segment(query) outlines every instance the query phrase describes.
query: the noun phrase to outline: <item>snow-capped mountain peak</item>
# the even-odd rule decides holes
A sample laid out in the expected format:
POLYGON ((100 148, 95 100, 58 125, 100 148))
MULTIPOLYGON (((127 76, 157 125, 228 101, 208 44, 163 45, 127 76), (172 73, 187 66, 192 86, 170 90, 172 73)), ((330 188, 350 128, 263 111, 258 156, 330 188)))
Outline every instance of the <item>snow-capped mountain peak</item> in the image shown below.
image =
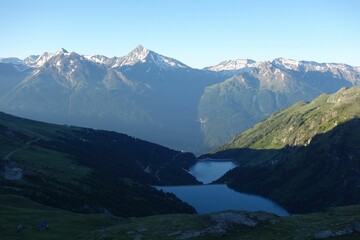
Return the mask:
POLYGON ((122 64, 125 65, 132 65, 139 61, 143 62, 148 55, 149 54, 149 50, 145 48, 141 45, 139 45, 125 57, 126 59, 126 61, 122 64))
POLYGON ((53 55, 53 54, 46 52, 36 58, 27 58, 26 64, 29 66, 34 67, 40 67, 44 65, 53 55))
POLYGON ((184 64, 174 59, 160 55, 143 47, 142 45, 138 45, 136 48, 127 55, 118 59, 112 67, 130 66, 134 65, 138 63, 144 63, 146 62, 156 64, 160 69, 175 68, 186 68, 188 67, 184 64))
POLYGON ((61 55, 59 54, 63 55, 67 55, 70 53, 68 51, 63 48, 60 48, 59 50, 55 52, 56 53, 52 55, 61 55))
POLYGON ((113 67, 131 65, 133 65, 139 62, 145 62, 145 59, 149 53, 149 50, 140 45, 139 45, 132 51, 127 55, 118 59, 113 67))
POLYGON ((253 60, 249 59, 237 59, 235 60, 230 60, 224 61, 218 64, 218 65, 207 67, 204 69, 218 72, 221 71, 229 71, 238 70, 251 66, 251 65, 257 63, 253 60))
POLYGON ((28 57, 24 59, 24 63, 29 66, 37 60, 40 56, 41 55, 32 55, 28 56, 28 57))
POLYGON ((132 51, 131 51, 129 55, 140 60, 141 60, 145 59, 149 52, 149 50, 145 48, 141 45, 139 45, 132 51))
POLYGON ((55 57, 64 56, 70 56, 70 53, 66 50, 64 48, 60 48, 59 50, 54 53, 50 53, 46 52, 41 55, 38 56, 34 55, 30 56, 24 60, 24 61, 27 66, 36 67, 41 67, 51 59, 55 57))

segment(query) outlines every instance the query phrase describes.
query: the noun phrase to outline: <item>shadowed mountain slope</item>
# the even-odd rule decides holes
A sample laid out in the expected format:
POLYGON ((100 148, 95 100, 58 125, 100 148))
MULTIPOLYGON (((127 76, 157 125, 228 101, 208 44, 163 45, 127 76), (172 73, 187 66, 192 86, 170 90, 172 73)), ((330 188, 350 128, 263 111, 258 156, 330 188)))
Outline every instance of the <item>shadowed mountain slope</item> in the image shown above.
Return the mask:
POLYGON ((22 195, 40 203, 77 212, 91 213, 109 211, 118 216, 141 216, 162 213, 191 212, 195 211, 192 207, 182 202, 173 195, 162 193, 148 184, 170 185, 198 184, 195 178, 186 171, 196 160, 194 155, 173 150, 119 133, 75 127, 57 125, 38 122, 12 116, 0 112, 0 141, 2 162, 0 192, 2 193, 22 195))
POLYGON ((225 182, 230 186, 238 190, 261 194, 275 200, 291 212, 305 212, 322 210, 328 207, 360 203, 360 160, 360 109, 358 103, 360 99, 360 87, 348 88, 331 95, 323 95, 308 103, 298 103, 287 109, 275 114, 267 119, 235 137, 232 141, 215 151, 212 157, 225 158, 235 158, 241 166, 228 172, 217 182, 225 182))

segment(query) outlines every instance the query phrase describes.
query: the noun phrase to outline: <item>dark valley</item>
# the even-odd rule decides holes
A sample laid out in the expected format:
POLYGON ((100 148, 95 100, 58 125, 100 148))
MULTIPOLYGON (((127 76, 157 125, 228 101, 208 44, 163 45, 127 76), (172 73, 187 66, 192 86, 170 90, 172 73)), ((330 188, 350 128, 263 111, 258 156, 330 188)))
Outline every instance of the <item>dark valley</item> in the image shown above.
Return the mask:
POLYGON ((2 166, 0 190, 2 194, 11 194, 20 195, 42 204, 83 213, 94 213, 107 212, 119 216, 140 216, 163 213, 178 212, 196 212, 192 207, 182 202, 174 196, 160 192, 148 185, 159 185, 200 184, 197 180, 185 170, 196 161, 195 156, 189 153, 183 153, 118 133, 74 127, 49 124, 23 119, 0 113, 0 123, 2 166))

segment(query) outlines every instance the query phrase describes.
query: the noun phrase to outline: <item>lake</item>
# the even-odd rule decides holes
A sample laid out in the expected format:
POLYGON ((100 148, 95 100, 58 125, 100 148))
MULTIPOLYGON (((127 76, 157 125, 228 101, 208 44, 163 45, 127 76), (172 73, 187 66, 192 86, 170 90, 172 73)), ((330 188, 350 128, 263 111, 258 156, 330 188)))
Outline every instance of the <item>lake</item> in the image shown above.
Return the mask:
MULTIPOLYGON (((182 200, 190 204, 196 209, 198 213, 206 213, 230 210, 263 211, 276 214, 280 216, 285 216, 289 213, 283 208, 274 202, 260 196, 237 192, 229 188, 224 184, 207 184, 205 185, 183 186, 157 186, 156 188, 164 191, 173 193, 182 200)), ((237 166, 235 162, 229 161, 199 161, 189 169, 189 172, 195 176, 198 180, 204 183, 210 183, 216 180, 228 171, 237 166)))
POLYGON ((208 159, 207 161, 200 161, 191 167, 190 166, 189 172, 194 176, 200 181, 206 184, 212 182, 216 180, 226 173, 228 171, 236 167, 238 165, 232 161, 216 160, 212 160, 208 159))
POLYGON ((230 210, 262 211, 273 213, 282 216, 289 215, 287 211, 272 201, 268 199, 259 196, 237 192, 229 188, 223 184, 219 184, 215 185, 205 185, 183 186, 162 186, 157 188, 167 192, 173 193, 183 201, 188 203, 194 207, 198 213, 206 213, 230 210))

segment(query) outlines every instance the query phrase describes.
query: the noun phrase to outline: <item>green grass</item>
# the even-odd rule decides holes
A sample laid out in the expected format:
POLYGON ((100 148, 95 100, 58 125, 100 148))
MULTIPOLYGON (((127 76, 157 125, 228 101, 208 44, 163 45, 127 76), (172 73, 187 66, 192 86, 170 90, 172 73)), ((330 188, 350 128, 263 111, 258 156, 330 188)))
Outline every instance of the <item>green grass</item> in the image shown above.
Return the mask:
POLYGON ((0 112, 0 157, 5 158, 9 153, 13 153, 7 160, 8 168, 4 168, 4 172, 0 172, 0 193, 20 195, 42 204, 65 209, 76 212, 87 213, 101 212, 106 209, 116 216, 145 216, 157 213, 191 213, 196 211, 191 206, 181 201, 174 196, 157 191, 150 187, 149 183, 157 182, 182 183, 197 183, 196 179, 181 169, 197 160, 193 154, 180 154, 176 151, 122 134, 114 132, 50 124, 20 118, 0 112), (173 174, 164 175, 160 181, 156 179, 154 166, 167 172, 170 168, 175 169, 173 174), (22 174, 15 175, 19 179, 9 179, 13 173, 9 167, 14 165, 22 170, 22 174), (145 172, 141 166, 151 166, 154 171, 150 173, 145 172), (184 157, 178 161, 172 161, 175 156, 179 157, 184 157), (121 179, 128 179, 127 184, 121 179))
MULTIPOLYGON (((55 138, 61 135, 60 131, 61 132, 64 133, 64 129, 67 129, 63 126, 65 125, 60 125, 52 124, 36 121, 30 121, 26 119, 22 118, 16 117, 2 113, 0 113, 0 124, 4 125, 11 129, 11 130, 18 131, 18 130, 32 138, 36 138, 42 136, 47 137, 51 137, 55 138)), ((69 132, 68 130, 67 134, 72 134, 72 130, 76 129, 76 127, 68 127, 69 132)))
POLYGON ((8 144, 0 143, 0 157, 3 158, 9 153, 15 150, 21 146, 22 145, 17 145, 19 146, 12 144, 8 144))
POLYGON ((88 231, 100 229, 114 225, 116 222, 101 214, 95 214, 89 215, 72 213, 68 211, 44 206, 33 202, 23 197, 10 195, 0 195, 0 239, 4 240, 17 239, 41 240, 60 239, 76 239, 88 231), (42 231, 36 230, 36 225, 40 222, 46 220, 48 223, 48 229, 42 231))
MULTIPOLYGON (((161 239, 166 240, 181 238, 187 234, 189 235, 198 233, 197 237, 188 239, 270 239, 313 239, 317 233, 328 230, 334 232, 350 228, 355 224, 359 223, 360 219, 360 206, 348 206, 346 207, 336 208, 324 213, 320 213, 301 215, 294 215, 286 217, 278 217, 274 215, 263 213, 257 213, 233 212, 235 213, 258 216, 260 220, 255 228, 239 224, 228 224, 226 230, 221 233, 216 233, 212 231, 220 227, 216 223, 211 220, 211 214, 205 215, 160 215, 144 218, 138 218, 128 219, 115 226, 100 231, 96 231, 85 234, 81 239, 134 239, 137 237, 143 239, 161 239)), ((360 235, 359 233, 355 232, 342 236, 335 236, 331 239, 357 239, 360 235)))
POLYGON ((320 96, 310 103, 301 102, 271 116, 251 129, 240 134, 231 142, 219 149, 215 156, 220 157, 224 156, 238 160, 240 167, 228 172, 219 182, 228 184, 236 190, 259 194, 275 201, 292 213, 301 213, 319 211, 334 206, 360 203, 359 190, 357 186, 360 153, 359 148, 360 144, 360 109, 359 105, 360 99, 360 87, 342 89, 334 94, 320 96))
POLYGON ((360 110, 357 103, 360 101, 360 86, 348 89, 342 89, 337 93, 329 95, 324 94, 309 103, 301 102, 294 105, 269 117, 265 120, 257 124, 252 128, 236 136, 233 141, 215 150, 214 152, 224 151, 224 150, 241 148, 260 149, 283 149, 286 145, 293 146, 303 146, 308 144, 315 135, 325 133, 346 122, 354 118, 360 117, 360 110))
POLYGON ((84 235, 81 239, 135 239, 140 236, 144 239, 154 240, 169 239, 175 239, 185 231, 199 231, 211 225, 210 218, 206 216, 181 214, 173 214, 169 215, 158 215, 142 218, 125 219, 122 223, 104 230, 105 231, 95 231, 84 235))
MULTIPOLYGON (((338 231, 351 228, 355 225, 360 223, 360 205, 340 207, 331 209, 327 212, 279 217, 268 213, 230 212, 242 216, 250 216, 258 222, 255 227, 250 227, 240 224, 229 223, 220 225, 213 221, 218 213, 201 215, 191 214, 169 214, 138 218, 126 218, 118 220, 113 220, 101 214, 80 214, 44 206, 33 202, 23 197, 10 195, 0 195, 0 235, 2 240, 23 239, 35 240, 64 239, 84 239, 88 240, 103 239, 120 239, 167 240, 181 238, 185 236, 197 236, 189 239, 302 239, 313 239, 316 234, 323 231, 330 231, 334 234, 338 231), (45 220, 49 223, 48 229, 42 231, 36 230, 36 224, 45 220), (219 232, 215 231, 220 228, 225 231, 219 232)), ((360 232, 353 231, 352 233, 330 239, 356 239, 360 237, 360 232)))
POLYGON ((41 172, 56 178, 61 181, 65 181, 65 182, 76 179, 80 179, 86 176, 91 173, 91 169, 84 166, 77 165, 68 157, 62 153, 52 150, 35 146, 33 147, 27 148, 15 153, 12 157, 13 160, 16 161, 17 165, 25 169, 41 172))

